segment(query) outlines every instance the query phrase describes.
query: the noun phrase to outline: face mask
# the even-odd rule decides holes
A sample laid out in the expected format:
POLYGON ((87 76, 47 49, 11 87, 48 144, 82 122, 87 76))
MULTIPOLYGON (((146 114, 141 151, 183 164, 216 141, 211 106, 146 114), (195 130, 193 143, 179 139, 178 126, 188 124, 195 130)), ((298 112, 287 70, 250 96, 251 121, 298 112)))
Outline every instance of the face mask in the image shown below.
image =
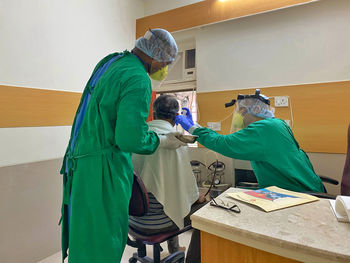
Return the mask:
POLYGON ((168 66, 166 66, 157 71, 151 74, 149 74, 150 78, 152 78, 152 79, 157 81, 161 81, 167 76, 168 72, 168 66))
POLYGON ((238 113, 235 113, 233 116, 232 124, 233 128, 237 128, 241 129, 244 128, 244 123, 242 114, 238 113))

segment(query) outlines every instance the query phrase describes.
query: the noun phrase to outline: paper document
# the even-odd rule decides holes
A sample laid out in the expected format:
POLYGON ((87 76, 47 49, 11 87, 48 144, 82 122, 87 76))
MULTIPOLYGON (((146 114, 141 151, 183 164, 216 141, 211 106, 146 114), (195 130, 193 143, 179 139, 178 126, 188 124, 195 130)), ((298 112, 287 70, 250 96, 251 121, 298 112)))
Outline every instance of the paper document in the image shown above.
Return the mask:
POLYGON ((329 200, 332 210, 334 214, 339 222, 350 222, 350 196, 337 196, 336 200, 329 200))
POLYGON ((228 196, 241 201, 257 206, 261 208, 266 212, 268 212, 293 206, 311 202, 319 200, 318 198, 310 195, 291 191, 280 188, 275 186, 271 186, 263 189, 253 190, 243 192, 227 193, 228 196))

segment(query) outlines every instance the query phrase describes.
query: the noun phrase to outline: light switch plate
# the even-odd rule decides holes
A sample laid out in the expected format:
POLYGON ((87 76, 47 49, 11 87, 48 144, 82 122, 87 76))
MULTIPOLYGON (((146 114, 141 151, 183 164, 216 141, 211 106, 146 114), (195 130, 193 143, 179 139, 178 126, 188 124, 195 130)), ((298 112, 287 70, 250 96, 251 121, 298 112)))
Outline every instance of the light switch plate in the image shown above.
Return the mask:
POLYGON ((221 131, 221 122, 207 122, 207 127, 215 131, 221 131))

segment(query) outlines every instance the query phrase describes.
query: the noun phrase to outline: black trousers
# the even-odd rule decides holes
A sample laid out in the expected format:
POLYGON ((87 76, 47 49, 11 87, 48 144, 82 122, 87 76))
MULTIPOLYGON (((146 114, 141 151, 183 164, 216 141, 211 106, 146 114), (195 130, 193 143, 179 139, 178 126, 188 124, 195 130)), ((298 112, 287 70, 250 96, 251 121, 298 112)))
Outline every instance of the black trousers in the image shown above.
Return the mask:
MULTIPOLYGON (((188 263, 200 263, 201 261, 201 251, 200 246, 201 248, 200 239, 200 232, 198 229, 194 229, 192 234, 191 239, 187 253, 186 259, 185 262, 188 263)), ((186 226, 191 224, 190 216, 206 204, 208 202, 203 202, 205 203, 199 203, 201 204, 196 203, 192 205, 191 210, 189 214, 184 220, 185 227, 186 226)))

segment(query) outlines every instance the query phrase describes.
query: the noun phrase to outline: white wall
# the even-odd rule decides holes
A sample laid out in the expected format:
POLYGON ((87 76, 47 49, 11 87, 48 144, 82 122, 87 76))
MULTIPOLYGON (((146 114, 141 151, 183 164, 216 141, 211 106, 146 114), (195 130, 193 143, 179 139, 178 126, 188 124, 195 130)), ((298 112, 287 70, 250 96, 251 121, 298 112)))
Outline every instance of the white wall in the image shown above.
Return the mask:
POLYGON ((260 87, 347 80, 350 78, 350 0, 324 0, 318 2, 221 23, 192 30, 196 38, 197 60, 197 78, 198 92, 202 92, 260 87))
POLYGON ((0 128, 0 145, 5 147, 0 147, 0 167, 4 166, 20 164, 21 163, 27 163, 36 162, 40 160, 48 160, 63 157, 69 139, 71 126, 60 126, 56 127, 37 127, 33 128, 29 127, 25 128, 0 128))
POLYGON ((83 1, 37 0, 1 0, 1 7, 2 12, 0 16, 1 33, 0 50, 0 84, 73 91, 81 91, 96 63, 105 55, 114 52, 132 48, 135 38, 136 17, 143 16, 143 0, 106 0, 102 1, 88 0, 83 1))
POLYGON ((61 158, 53 160, 5 167, 0 167, 0 209, 0 223, 1 227, 0 244, 1 263, 34 263, 55 253, 60 250, 61 244, 59 220, 61 216, 62 188, 62 177, 57 175, 62 162, 61 158))
POLYGON ((191 4, 202 1, 200 0, 175 0, 177 1, 171 0, 144 0, 145 4, 145 16, 147 16, 173 9, 191 4))
MULTIPOLYGON (((132 48, 135 40, 136 18, 144 15, 144 2, 140 0, 106 0, 102 1, 88 0, 81 1, 39 0, 0 0, 0 84, 5 85, 36 88, 82 92, 85 85, 96 63, 106 55, 110 53, 132 48)), ((61 157, 64 153, 69 137, 70 127, 43 127, 41 128, 24 128, 0 129, 0 166, 10 165, 61 157)))

